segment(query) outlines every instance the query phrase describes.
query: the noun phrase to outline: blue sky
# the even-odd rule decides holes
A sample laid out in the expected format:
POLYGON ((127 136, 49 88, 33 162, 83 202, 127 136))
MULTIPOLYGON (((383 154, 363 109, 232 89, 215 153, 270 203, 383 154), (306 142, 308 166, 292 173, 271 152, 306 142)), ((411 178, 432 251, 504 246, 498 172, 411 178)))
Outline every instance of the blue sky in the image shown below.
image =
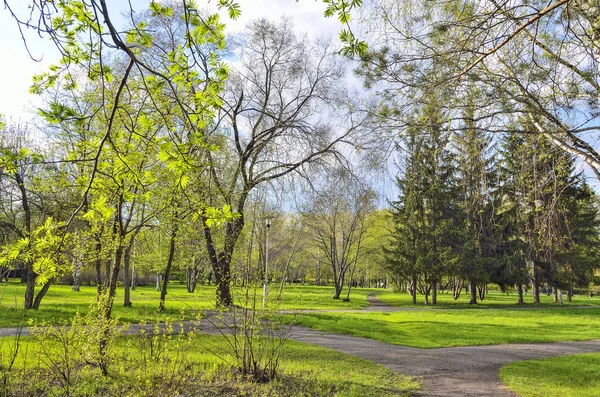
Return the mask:
MULTIPOLYGON (((33 56, 40 60, 37 62, 31 59, 26 50, 16 24, 7 10, 3 6, 0 10, 0 51, 2 62, 0 62, 0 112, 6 119, 15 122, 20 120, 27 121, 35 111, 35 104, 39 103, 36 97, 28 94, 31 78, 35 74, 45 71, 47 67, 58 59, 58 55, 52 44, 46 38, 41 38, 32 31, 26 33, 27 42, 33 56)), ((277 19, 283 15, 292 16, 296 27, 299 32, 305 32, 311 36, 330 36, 335 37, 340 28, 339 22, 335 18, 325 19, 322 14, 326 6, 319 0, 302 0, 298 2, 294 0, 238 0, 242 10, 242 17, 236 21, 231 21, 223 12, 223 19, 226 23, 228 32, 233 33, 239 31, 250 20, 260 17, 265 17, 277 19)), ((19 0, 9 0, 9 4, 21 16, 27 15, 26 2, 19 0)), ((121 0, 108 0, 108 6, 119 14, 118 9, 128 4, 121 0)), ((134 10, 143 10, 149 4, 149 0, 132 0, 134 10)), ((204 2, 198 1, 199 6, 204 2)), ((214 5, 215 1, 208 3, 214 5)))

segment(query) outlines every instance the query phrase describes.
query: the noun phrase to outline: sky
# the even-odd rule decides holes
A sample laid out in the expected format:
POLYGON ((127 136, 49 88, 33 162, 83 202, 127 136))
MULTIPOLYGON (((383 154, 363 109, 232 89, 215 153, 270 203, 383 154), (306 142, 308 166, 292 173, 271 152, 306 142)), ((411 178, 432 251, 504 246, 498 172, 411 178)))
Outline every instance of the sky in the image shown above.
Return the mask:
MULTIPOLYGON (((4 6, 0 6, 0 113, 7 122, 14 123, 26 123, 37 115, 36 106, 41 106, 41 100, 36 96, 28 93, 33 75, 46 71, 50 65, 58 61, 59 55, 53 44, 46 38, 41 38, 33 31, 25 32, 27 45, 35 60, 29 56, 16 23, 9 11, 4 6)), ((320 0, 236 0, 241 8, 241 17, 233 22, 227 15, 226 9, 221 11, 222 20, 226 25, 227 33, 234 34, 242 30, 249 21, 263 17, 276 20, 284 16, 292 18, 296 31, 301 34, 307 34, 310 38, 323 37, 330 37, 336 40, 341 27, 337 18, 324 18, 325 4, 320 0)), ((380 194, 380 206, 387 206, 387 196, 393 196, 393 183, 380 175, 377 183, 380 194)), ((23 18, 28 15, 27 2, 22 0, 8 0, 9 4, 17 15, 23 18)), ((114 10, 113 15, 120 15, 128 5, 128 1, 118 0, 107 0, 109 10, 114 10)), ((134 10, 141 11, 147 8, 150 0, 130 0, 134 10)), ((363 85, 348 71, 349 83, 355 89, 363 85)), ((216 0, 196 0, 199 6, 215 7, 216 0)))
MULTIPOLYGON (((26 39, 32 54, 38 61, 34 61, 28 54, 16 24, 9 12, 4 6, 0 6, 0 112, 7 121, 16 122, 29 120, 35 112, 35 104, 39 104, 39 100, 28 92, 32 76, 46 70, 50 64, 57 61, 58 55, 52 43, 32 32, 27 32, 26 39)), ((237 0, 243 12, 239 20, 231 21, 223 11, 223 20, 226 24, 228 33, 239 32, 250 20, 261 17, 277 19, 284 15, 293 17, 294 23, 298 32, 304 32, 313 37, 322 36, 336 37, 341 25, 335 18, 324 18, 323 13, 326 5, 320 0, 241 0, 237 0)), ((9 0, 9 4, 18 15, 26 15, 26 2, 21 0, 9 0)), ((128 3, 121 0, 108 0, 109 9, 117 10, 128 3)), ((149 4, 149 0, 133 0, 132 4, 135 10, 143 10, 149 4)), ((209 4, 214 5, 216 1, 212 0, 209 4)), ((199 0, 197 4, 201 5, 203 1, 199 0)))
MULTIPOLYGON (((0 6, 0 112, 6 121, 16 123, 29 121, 36 112, 35 105, 40 103, 39 98, 28 93, 32 75, 48 70, 48 66, 58 60, 58 53, 47 39, 41 38, 33 32, 26 32, 26 40, 32 55, 37 61, 32 60, 27 52, 15 21, 4 6, 0 6)), ((335 38, 342 27, 336 18, 327 18, 323 16, 325 5, 322 0, 237 0, 243 12, 239 20, 233 21, 228 18, 226 11, 222 10, 223 20, 226 24, 228 33, 239 32, 250 20, 261 17, 277 19, 285 15, 293 18, 296 30, 300 33, 305 33, 312 37, 329 36, 335 38)), ((7 0, 19 15, 26 15, 28 2, 21 0, 7 0)), ((108 0, 109 9, 114 10, 119 14, 119 8, 127 6, 128 2, 121 0, 108 0)), ((148 7, 149 0, 131 0, 134 10, 140 11, 148 7)), ((597 178, 584 165, 588 181, 600 192, 597 178)), ((216 0, 209 1, 197 0, 198 5, 206 4, 214 7, 216 0)), ((387 196, 393 188, 387 185, 382 189, 387 196)), ((353 81, 353 87, 361 84, 357 81, 353 81)))

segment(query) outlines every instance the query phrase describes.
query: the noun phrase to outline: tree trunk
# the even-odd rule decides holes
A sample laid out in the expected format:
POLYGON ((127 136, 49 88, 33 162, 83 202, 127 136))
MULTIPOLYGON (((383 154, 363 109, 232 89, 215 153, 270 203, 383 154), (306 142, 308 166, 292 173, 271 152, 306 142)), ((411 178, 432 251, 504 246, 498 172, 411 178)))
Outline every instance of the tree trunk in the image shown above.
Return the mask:
POLYGON ((472 278, 469 280, 470 286, 470 300, 469 304, 477 304, 477 298, 476 287, 476 283, 474 278, 472 278))
POLYGON ((485 297, 486 288, 486 284, 481 284, 483 285, 478 286, 479 297, 480 301, 483 301, 485 297))
POLYGON ((539 274, 538 267, 535 261, 531 261, 532 274, 531 276, 532 292, 534 300, 534 303, 540 303, 540 293, 539 278, 539 274))
POLYGON ((171 235, 170 241, 169 254, 163 280, 163 286, 161 292, 158 311, 162 313, 166 310, 165 303, 168 285, 169 277, 173 262, 175 250, 175 242, 178 228, 176 223, 172 230, 171 235))
POLYGON ((568 303, 572 303, 573 289, 572 285, 569 285, 568 289, 567 290, 567 301, 568 303))
POLYGON ((226 259, 223 253, 218 256, 220 256, 217 267, 214 270, 215 278, 217 286, 216 293, 216 298, 217 306, 229 307, 233 305, 233 301, 230 288, 231 279, 230 270, 230 263, 226 259))
POLYGON ((107 310, 108 308, 107 317, 105 318, 109 319, 112 311, 112 307, 116 293, 116 289, 119 275, 121 262, 123 258, 123 250, 122 238, 119 238, 115 252, 114 262, 110 271, 110 277, 107 277, 108 281, 108 294, 109 300, 107 310))
POLYGON ((25 310, 33 308, 35 288, 35 280, 36 276, 33 267, 33 263, 27 263, 25 272, 26 274, 26 287, 24 301, 24 306, 25 310))
POLYGON ((198 270, 195 264, 194 265, 194 266, 190 268, 186 268, 186 289, 188 293, 193 293, 195 290, 197 284, 198 274, 198 270))
POLYGON ((553 303, 558 303, 558 291, 555 285, 551 287, 553 288, 552 289, 553 303))
POLYGON ((131 283, 131 290, 135 290, 136 288, 136 272, 135 265, 132 266, 131 283))
POLYGON ((462 289, 461 280, 458 278, 454 280, 453 291, 453 299, 456 300, 459 298, 462 291, 462 289))
POLYGON ((123 264, 123 277, 124 299, 124 306, 129 308, 132 304, 131 299, 130 288, 131 290, 130 281, 130 266, 131 252, 133 247, 134 241, 133 235, 126 248, 124 253, 123 264))
POLYGON ((214 242, 212 238, 212 231, 207 225, 207 219, 204 215, 201 219, 203 224, 204 235, 207 249, 217 285, 216 292, 216 303, 217 307, 229 307, 233 305, 233 301, 231 293, 231 260, 237 240, 244 226, 244 219, 243 212, 245 196, 240 199, 238 206, 238 212, 240 215, 237 219, 226 223, 226 229, 223 250, 217 254, 214 242))
POLYGON ((335 293, 333 299, 340 299, 340 297, 343 287, 343 280, 344 279, 340 280, 340 277, 334 279, 335 291, 335 293))
MULTIPOLYGON (((31 238, 31 210, 29 204, 27 190, 25 186, 24 178, 18 170, 14 175, 21 195, 21 203, 23 208, 24 214, 25 237, 31 238)), ((27 260, 25 269, 26 285, 24 300, 24 306, 25 310, 31 309, 33 305, 36 275, 33 269, 33 263, 27 260)), ((30 248, 31 240, 27 247, 30 248)))
POLYGON ((520 282, 518 285, 518 303, 519 305, 523 305, 524 303, 523 290, 523 286, 520 282))
MULTIPOLYGON (((357 262, 358 256, 358 252, 353 265, 353 266, 350 272, 348 286, 346 297, 346 298, 343 300, 347 302, 350 301, 350 292, 352 287, 354 270, 355 270, 357 262)), ((359 244, 360 246, 360 241, 359 244)))
POLYGON ((73 278, 73 280, 72 291, 77 292, 81 291, 80 290, 80 280, 81 270, 83 266, 83 257, 82 259, 83 253, 76 253, 77 256, 76 263, 73 268, 72 274, 73 278))
POLYGON ((35 310, 38 310, 40 305, 43 298, 47 292, 50 286, 50 282, 46 282, 43 286, 41 290, 37 294, 33 303, 33 307, 31 307, 35 310))
POLYGON ((417 304, 417 281, 416 276, 412 276, 414 277, 411 279, 410 293, 411 293, 412 300, 412 304, 415 305, 417 304))
POLYGON ((102 262, 101 255, 101 251, 102 247, 100 237, 99 235, 96 235, 96 239, 95 250, 96 254, 95 265, 96 277, 97 291, 98 297, 102 291, 103 285, 101 269, 102 262))
POLYGON ((80 279, 79 279, 81 271, 79 268, 74 268, 73 271, 73 280, 72 291, 75 292, 80 292, 80 279))
POLYGON ((433 281, 431 285, 432 297, 432 305, 436 305, 437 303, 437 281, 433 281))

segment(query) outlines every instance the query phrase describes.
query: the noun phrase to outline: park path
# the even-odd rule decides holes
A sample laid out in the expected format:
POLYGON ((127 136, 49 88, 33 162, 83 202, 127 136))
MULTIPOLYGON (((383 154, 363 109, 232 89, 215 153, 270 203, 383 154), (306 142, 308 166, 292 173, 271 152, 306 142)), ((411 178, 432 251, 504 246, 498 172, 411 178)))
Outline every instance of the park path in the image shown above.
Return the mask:
MULTIPOLYGON (((415 377, 421 384, 421 390, 413 395, 425 397, 452 397, 457 396, 472 397, 513 397, 517 395, 506 388, 497 376, 501 367, 512 362, 556 356, 590 352, 600 352, 600 340, 535 344, 513 344, 424 349, 394 345, 378 341, 339 334, 332 334, 293 325, 290 336, 292 340, 310 343, 329 348, 383 365, 400 374, 415 377)), ((185 328, 211 334, 217 334, 231 331, 216 328, 210 321, 173 323, 173 332, 179 332, 180 324, 185 328)), ((370 307, 355 312, 374 311, 384 312, 403 311, 407 308, 395 308, 377 300, 374 296, 368 296, 370 307)), ((20 332, 24 336, 29 335, 28 328, 0 328, 0 337, 13 336, 20 332)), ((125 334, 138 334, 142 327, 137 324, 131 324, 125 334)), ((143 326, 148 331, 153 330, 153 325, 143 326)))
POLYGON ((588 352, 600 352, 600 340, 577 342, 565 342, 541 344, 516 344, 424 349, 393 345, 372 340, 337 334, 330 334, 300 327, 293 327, 291 339, 315 344, 366 359, 385 366, 394 371, 405 375, 417 377, 421 384, 421 391, 415 394, 419 396, 438 397, 468 396, 487 397, 507 397, 516 395, 503 386, 498 376, 499 369, 506 364, 517 361, 588 352))
MULTIPOLYGON (((498 374, 501 367, 512 362, 556 356, 590 352, 600 352, 600 340, 535 344, 512 344, 425 349, 394 345, 382 342, 345 335, 330 334, 301 327, 293 327, 291 339, 315 344, 366 359, 381 364, 394 371, 405 375, 417 377, 421 383, 421 391, 415 394, 419 396, 436 397, 470 396, 485 397, 509 397, 517 395, 506 388, 499 379, 498 374)), ((389 306, 370 295, 368 299, 370 304, 364 311, 394 312, 403 310, 389 306)))

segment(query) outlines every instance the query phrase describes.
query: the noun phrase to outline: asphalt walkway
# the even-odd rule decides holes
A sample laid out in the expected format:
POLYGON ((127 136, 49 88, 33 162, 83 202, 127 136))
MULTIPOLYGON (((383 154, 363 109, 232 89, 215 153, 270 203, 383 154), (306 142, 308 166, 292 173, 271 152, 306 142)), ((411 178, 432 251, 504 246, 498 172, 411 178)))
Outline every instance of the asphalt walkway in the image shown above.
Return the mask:
MULTIPOLYGON (((600 340, 538 344, 516 344, 424 349, 393 345, 382 342, 345 335, 326 333, 294 325, 291 329, 291 339, 318 345, 366 359, 381 364, 394 371, 409 376, 417 377, 421 384, 421 391, 415 395, 431 397, 473 396, 482 397, 507 397, 516 395, 502 384, 498 376, 500 368, 509 363, 525 360, 589 352, 600 352, 600 340)), ((230 331, 229 327, 219 328, 203 319, 200 323, 192 322, 181 323, 185 330, 193 328, 198 332, 217 334, 230 331)), ((376 311, 387 312, 399 310, 377 300, 374 296, 369 296, 370 306, 362 311, 376 311)), ((21 332, 24 337, 29 334, 28 328, 0 328, 0 337, 13 336, 21 332)), ((125 334, 135 334, 140 332, 141 325, 131 324, 125 334)), ((180 324, 173 324, 173 332, 179 332, 180 324)), ((143 326, 148 331, 153 329, 154 325, 143 326)))

